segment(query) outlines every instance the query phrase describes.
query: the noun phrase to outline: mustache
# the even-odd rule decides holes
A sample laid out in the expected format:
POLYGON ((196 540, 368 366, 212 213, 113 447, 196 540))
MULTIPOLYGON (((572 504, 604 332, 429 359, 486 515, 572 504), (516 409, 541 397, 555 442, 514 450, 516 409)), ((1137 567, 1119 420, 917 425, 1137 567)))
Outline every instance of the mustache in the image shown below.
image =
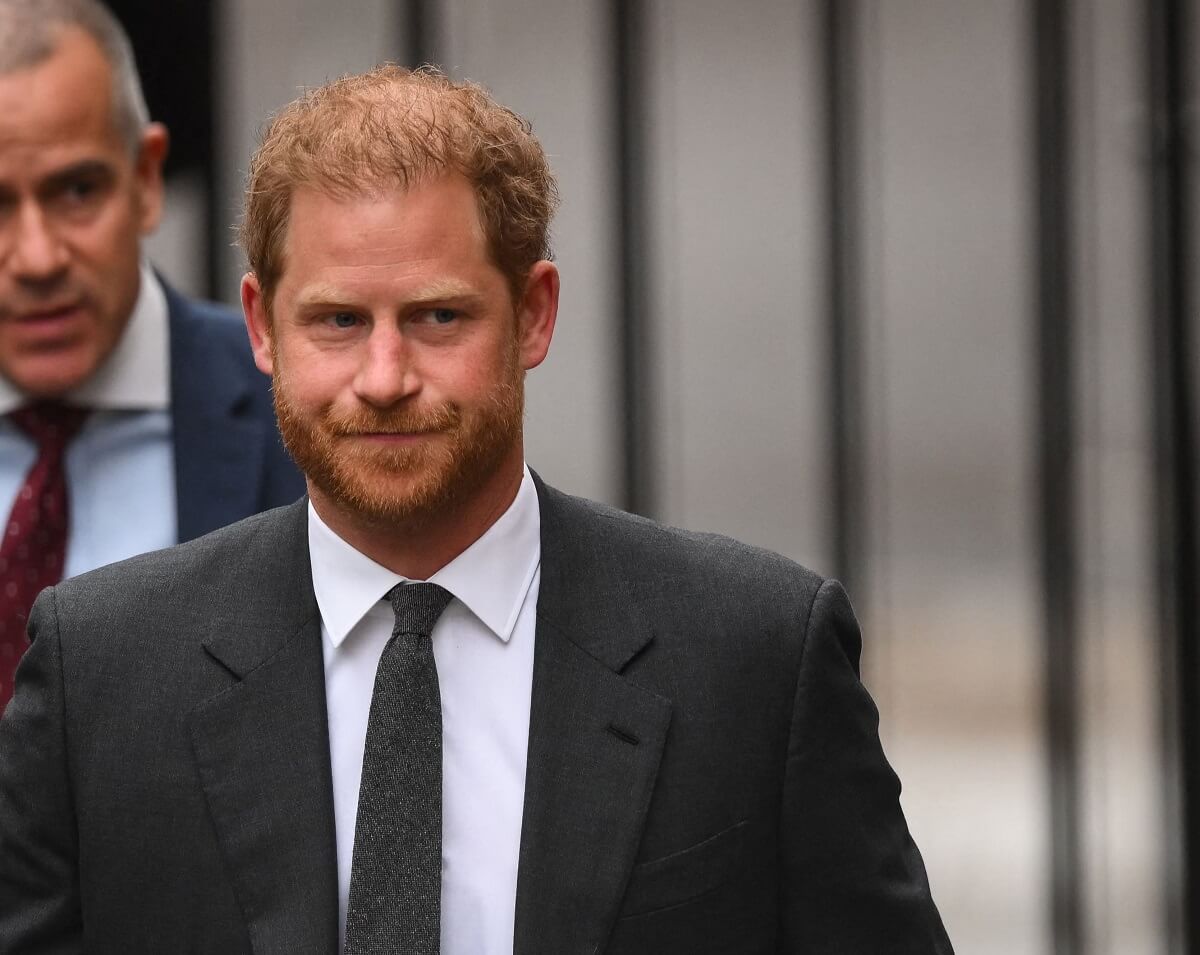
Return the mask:
POLYGON ((17 315, 60 308, 79 306, 87 307, 91 302, 91 297, 87 290, 77 287, 68 279, 56 280, 52 279, 40 284, 26 283, 10 289, 10 294, 0 298, 0 314, 17 315))
POLYGON ((356 409, 351 412, 329 413, 326 419, 326 426, 329 433, 335 436, 349 436, 376 433, 414 433, 448 431, 458 426, 461 420, 461 413, 457 407, 448 404, 427 408, 411 408, 381 412, 368 409, 356 409))

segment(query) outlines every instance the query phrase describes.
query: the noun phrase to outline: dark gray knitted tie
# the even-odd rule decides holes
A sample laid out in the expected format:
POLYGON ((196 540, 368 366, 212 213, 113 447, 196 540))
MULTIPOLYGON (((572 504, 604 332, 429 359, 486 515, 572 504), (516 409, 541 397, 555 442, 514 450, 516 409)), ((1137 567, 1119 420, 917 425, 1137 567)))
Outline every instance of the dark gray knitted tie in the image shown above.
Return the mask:
POLYGON ((439 955, 440 944, 441 839, 442 835, 442 740, 441 701, 430 633, 453 595, 435 583, 398 585, 388 592, 396 622, 377 669, 369 715, 357 812, 346 923, 345 955, 439 955))

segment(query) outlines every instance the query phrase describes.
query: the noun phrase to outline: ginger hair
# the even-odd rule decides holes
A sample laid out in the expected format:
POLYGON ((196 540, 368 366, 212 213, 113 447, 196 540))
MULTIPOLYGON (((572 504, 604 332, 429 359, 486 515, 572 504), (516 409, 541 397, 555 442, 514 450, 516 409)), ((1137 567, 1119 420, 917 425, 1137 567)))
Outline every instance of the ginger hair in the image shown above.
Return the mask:
POLYGON ((430 66, 414 71, 389 63, 363 74, 346 76, 304 93, 272 118, 250 163, 240 239, 268 309, 285 267, 285 245, 292 194, 299 188, 312 188, 335 197, 359 197, 386 189, 405 189, 424 180, 453 172, 462 175, 473 186, 491 261, 505 277, 515 301, 522 293, 532 265, 551 256, 548 227, 558 202, 557 186, 543 150, 528 121, 496 102, 486 90, 475 83, 454 81, 430 66))

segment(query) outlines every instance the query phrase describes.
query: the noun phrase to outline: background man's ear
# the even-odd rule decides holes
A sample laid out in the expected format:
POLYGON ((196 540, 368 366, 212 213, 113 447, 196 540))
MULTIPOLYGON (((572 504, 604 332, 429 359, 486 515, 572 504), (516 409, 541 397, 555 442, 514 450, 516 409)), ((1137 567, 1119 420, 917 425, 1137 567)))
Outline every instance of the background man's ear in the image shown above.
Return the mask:
POLYGON ((169 150, 169 135, 166 127, 161 123, 153 122, 148 124, 141 134, 135 166, 136 185, 140 207, 140 230, 143 235, 150 233, 158 226, 162 214, 164 189, 162 175, 163 165, 169 150))

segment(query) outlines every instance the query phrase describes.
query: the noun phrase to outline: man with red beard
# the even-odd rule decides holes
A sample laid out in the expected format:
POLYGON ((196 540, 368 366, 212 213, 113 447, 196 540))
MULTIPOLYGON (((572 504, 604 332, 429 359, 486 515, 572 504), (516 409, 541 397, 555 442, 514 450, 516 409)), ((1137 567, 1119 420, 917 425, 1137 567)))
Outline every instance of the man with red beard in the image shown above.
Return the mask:
POLYGON ((546 242, 557 194, 544 154, 526 123, 475 85, 387 66, 309 92, 274 118, 251 164, 242 238, 251 264, 241 294, 256 364, 272 377, 281 433, 308 480, 309 499, 168 551, 88 574, 43 593, 33 613, 34 643, 0 734, 0 952, 502 953, 938 953, 951 951, 898 804, 899 786, 879 747, 876 710, 857 677, 859 633, 842 588, 779 557, 720 537, 677 531, 554 491, 525 467, 522 438, 523 375, 546 357, 555 325, 560 281, 546 242))

